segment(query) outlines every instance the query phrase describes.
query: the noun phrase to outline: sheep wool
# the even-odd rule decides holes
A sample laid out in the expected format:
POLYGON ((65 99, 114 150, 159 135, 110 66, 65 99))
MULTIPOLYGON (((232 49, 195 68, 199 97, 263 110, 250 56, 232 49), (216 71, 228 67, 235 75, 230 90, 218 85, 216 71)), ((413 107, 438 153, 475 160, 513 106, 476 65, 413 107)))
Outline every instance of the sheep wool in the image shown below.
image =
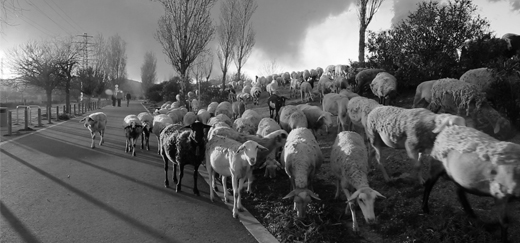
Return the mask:
POLYGON ((256 134, 263 137, 270 133, 281 129, 280 125, 273 119, 271 118, 263 118, 260 122, 258 126, 258 129, 256 134))
POLYGON ((340 179, 344 176, 350 184, 355 188, 367 187, 369 184, 367 177, 368 171, 368 160, 367 149, 360 134, 353 132, 345 131, 338 134, 332 147, 330 159, 331 171, 340 179))
POLYGON ((450 107, 445 107, 445 102, 446 96, 451 96, 448 98, 452 98, 455 103, 453 108, 457 108, 459 110, 466 109, 466 115, 469 116, 470 108, 470 103, 474 101, 477 109, 480 109, 481 105, 485 102, 485 96, 479 91, 477 87, 471 84, 454 79, 447 78, 439 80, 433 84, 431 92, 432 92, 432 96, 430 106, 431 110, 435 110, 440 107, 450 110, 450 107))
POLYGON ((304 128, 295 128, 289 134, 284 149, 284 160, 286 164, 286 170, 287 174, 294 176, 296 188, 307 188, 309 185, 308 176, 312 169, 314 174, 320 169, 323 159, 323 155, 319 146, 315 138, 310 129, 304 128), (289 168, 293 168, 290 171, 289 168))
POLYGON ((520 145, 515 143, 510 142, 500 141, 482 132, 470 127, 460 126, 451 126, 445 128, 437 137, 432 150, 431 155, 434 159, 441 160, 447 157, 449 152, 453 150, 463 153, 476 153, 482 161, 489 161, 495 165, 506 164, 516 164, 520 163, 520 145))
POLYGON ((349 100, 347 108, 348 115, 350 119, 353 124, 359 127, 365 128, 366 124, 366 120, 369 113, 375 108, 381 106, 378 102, 372 99, 367 98, 359 96, 360 97, 355 97, 349 100))

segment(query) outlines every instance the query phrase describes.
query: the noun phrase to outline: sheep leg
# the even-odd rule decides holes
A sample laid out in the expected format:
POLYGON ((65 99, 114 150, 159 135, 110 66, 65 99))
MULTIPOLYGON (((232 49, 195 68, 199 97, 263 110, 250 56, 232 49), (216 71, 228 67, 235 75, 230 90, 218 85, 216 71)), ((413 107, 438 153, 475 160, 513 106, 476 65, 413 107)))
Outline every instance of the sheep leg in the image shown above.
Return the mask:
POLYGON ((380 146, 375 144, 372 142, 371 144, 374 149, 375 153, 375 156, 378 163, 378 165, 383 175, 385 182, 389 182, 390 181, 390 177, 389 177, 385 167, 384 167, 381 156, 381 148, 380 146))
MULTIPOLYGON (((251 185, 254 180, 253 170, 251 168, 247 175, 248 182, 247 183, 247 190, 248 194, 253 194, 252 188, 251 185)), ((242 189, 242 187, 239 188, 242 189)))
POLYGON ((135 151, 136 144, 136 140, 135 138, 131 138, 131 146, 132 154, 135 158, 136 154, 136 149, 135 151))
MULTIPOLYGON (((243 208, 241 201, 241 192, 243 188, 244 184, 245 178, 242 178, 237 181, 239 181, 238 190, 237 195, 238 193, 238 203, 237 201, 238 210, 239 212, 243 212, 244 211, 243 208)), ((235 200, 237 200, 236 198, 235 196, 235 200)))
POLYGON ((91 132, 91 136, 92 140, 91 143, 91 147, 92 149, 95 148, 95 132, 91 132))
POLYGON ((213 171, 213 169, 211 165, 207 165, 206 167, 210 183, 210 198, 211 202, 214 202, 214 189, 216 188, 215 185, 215 175, 213 171))
POLYGON ((435 184, 441 175, 445 174, 445 171, 443 165, 438 161, 432 160, 431 163, 430 174, 430 178, 423 184, 425 188, 424 190, 422 206, 423 212, 429 214, 430 212, 428 204, 429 197, 432 189, 435 184))
POLYGON ((222 183, 223 189, 223 193, 224 197, 223 201, 226 203, 228 202, 227 197, 228 191, 226 181, 227 178, 225 176, 221 176, 222 183))
POLYGON ((498 218, 499 218, 499 222, 501 226, 501 241, 504 242, 508 242, 508 227, 509 221, 507 215, 507 208, 509 199, 510 198, 506 196, 506 197, 499 199, 495 199, 495 204, 497 205, 499 213, 498 218))
POLYGON ((460 202, 463 207, 464 211, 472 218, 476 218, 476 216, 467 199, 466 194, 463 187, 459 186, 458 186, 456 191, 458 198, 460 202))
POLYGON ((200 196, 200 195, 197 185, 198 175, 198 171, 199 165, 195 165, 194 168, 193 176, 194 184, 193 192, 195 195, 200 196))
POLYGON ((144 148, 145 134, 143 133, 141 137, 141 149, 145 149, 144 148))
MULTIPOLYGON (((183 176, 184 169, 184 165, 180 163, 178 163, 179 171, 179 180, 177 181, 176 188, 176 192, 181 192, 181 183, 183 176)), ((174 175, 175 177, 175 172, 174 175)))
POLYGON ((231 177, 232 179, 233 197, 234 197, 233 208, 232 214, 234 218, 237 218, 238 216, 238 202, 239 194, 238 185, 238 179, 235 174, 234 176, 233 173, 231 177))
POLYGON ((421 170, 421 161, 422 153, 420 153, 414 149, 419 144, 409 140, 405 142, 405 146, 407 153, 409 157, 410 158, 414 160, 414 166, 413 164, 415 176, 418 180, 420 185, 424 184, 424 178, 422 177, 421 170))
POLYGON ((125 145, 125 153, 129 152, 129 140, 130 139, 126 138, 125 145))
MULTIPOLYGON (((163 159, 164 165, 165 175, 165 179, 164 184, 167 189, 169 187, 168 174, 168 168, 169 160, 166 155, 163 151, 162 149, 161 151, 161 155, 163 159)), ((175 167, 175 165, 172 166, 175 167)))
POLYGON ((161 147, 162 147, 160 142, 160 138, 158 135, 157 138, 158 150, 158 154, 161 154, 161 147))
POLYGON ((336 190, 335 194, 334 199, 337 199, 339 195, 340 189, 340 179, 337 179, 336 182, 336 190))
POLYGON ((100 135, 100 140, 99 145, 101 146, 104 142, 104 130, 101 130, 99 131, 100 135))
MULTIPOLYGON (((356 212, 354 206, 354 202, 348 201, 347 203, 351 213, 352 219, 352 224, 353 230, 354 232, 358 232, 359 230, 358 224, 356 218, 356 212)), ((347 201, 349 199, 351 195, 348 190, 344 189, 344 192, 347 197, 347 201)), ((345 214, 348 214, 347 208, 345 211, 345 214)))
POLYGON ((148 151, 150 151, 149 139, 149 135, 150 135, 149 133, 146 137, 145 142, 146 140, 146 146, 148 151))

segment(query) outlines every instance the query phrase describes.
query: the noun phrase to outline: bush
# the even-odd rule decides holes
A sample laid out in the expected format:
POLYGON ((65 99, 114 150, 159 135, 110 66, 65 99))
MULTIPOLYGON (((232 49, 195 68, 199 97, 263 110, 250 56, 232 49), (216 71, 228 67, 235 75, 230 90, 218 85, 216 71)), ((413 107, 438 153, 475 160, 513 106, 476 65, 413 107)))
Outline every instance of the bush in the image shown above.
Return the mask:
POLYGON ((496 78, 496 81, 490 85, 489 93, 488 96, 493 97, 492 103, 495 109, 507 117, 517 129, 520 129, 520 57, 516 57, 504 61, 500 59, 497 61, 488 63, 488 67, 493 69, 493 73, 496 78))
POLYGON ((153 102, 160 102, 163 100, 162 93, 163 87, 165 84, 165 82, 164 82, 160 84, 155 84, 149 87, 146 91, 145 95, 147 99, 153 102))

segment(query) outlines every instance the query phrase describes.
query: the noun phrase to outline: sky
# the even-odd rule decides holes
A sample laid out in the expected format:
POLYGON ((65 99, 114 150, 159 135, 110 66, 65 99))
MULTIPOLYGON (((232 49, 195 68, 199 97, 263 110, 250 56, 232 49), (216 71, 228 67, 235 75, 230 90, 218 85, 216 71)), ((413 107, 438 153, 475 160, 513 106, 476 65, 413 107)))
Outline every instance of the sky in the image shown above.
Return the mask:
MULTIPOLYGON (((75 36, 77 42, 83 39, 78 36, 86 33, 92 36, 101 34, 106 38, 118 34, 126 42, 127 66, 127 75, 129 79, 141 81, 140 69, 147 51, 153 52, 157 58, 157 78, 159 83, 177 74, 169 63, 161 45, 154 37, 157 30, 159 17, 165 13, 161 3, 149 0, 5 0, 17 4, 23 11, 6 13, 10 24, 2 26, 0 37, 0 78, 9 78, 13 76, 9 69, 6 51, 33 40, 45 40, 57 37, 75 36)), ((252 78, 256 75, 267 75, 268 67, 275 63, 278 71, 297 71, 319 67, 324 68, 328 65, 344 64, 357 60, 359 28, 355 0, 257 0, 258 7, 252 18, 253 27, 256 32, 256 42, 251 55, 243 68, 245 74, 252 78)), ((477 7, 477 13, 489 21, 491 30, 499 37, 506 33, 520 33, 520 0, 472 0, 477 7)), ((414 10, 419 0, 385 0, 369 25, 368 30, 377 31, 389 29, 393 24, 405 19, 409 12, 414 10)), ((223 0, 218 0, 211 12, 213 21, 217 24, 220 11, 219 6, 223 0)), ((212 77, 222 76, 219 66, 215 60, 212 77)), ((217 43, 213 41, 209 45, 214 51, 217 43)), ((231 73, 236 71, 235 64, 231 64, 231 73)))

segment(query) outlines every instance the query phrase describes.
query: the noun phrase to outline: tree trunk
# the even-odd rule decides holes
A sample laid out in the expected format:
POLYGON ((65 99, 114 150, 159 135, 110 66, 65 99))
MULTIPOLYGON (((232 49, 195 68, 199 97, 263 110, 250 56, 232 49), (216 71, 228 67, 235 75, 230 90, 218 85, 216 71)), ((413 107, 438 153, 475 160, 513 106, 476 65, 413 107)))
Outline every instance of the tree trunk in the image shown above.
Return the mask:
POLYGON ((241 79, 241 70, 242 66, 240 64, 237 69, 237 77, 238 77, 236 81, 242 80, 241 79))
POLYGON ((223 69, 222 85, 222 89, 225 90, 226 77, 227 73, 227 68, 223 69))
POLYGON ((46 88, 47 103, 46 106, 48 114, 47 115, 49 120, 50 120, 52 116, 51 117, 52 111, 52 89, 50 88, 46 88))
POLYGON ((365 36, 366 28, 367 26, 361 23, 360 22, 359 37, 359 53, 358 60, 360 63, 364 63, 365 47, 365 36))
POLYGON ((68 113, 70 114, 70 109, 69 111, 70 105, 70 83, 71 79, 67 80, 65 85, 66 101, 66 110, 63 112, 68 113))

